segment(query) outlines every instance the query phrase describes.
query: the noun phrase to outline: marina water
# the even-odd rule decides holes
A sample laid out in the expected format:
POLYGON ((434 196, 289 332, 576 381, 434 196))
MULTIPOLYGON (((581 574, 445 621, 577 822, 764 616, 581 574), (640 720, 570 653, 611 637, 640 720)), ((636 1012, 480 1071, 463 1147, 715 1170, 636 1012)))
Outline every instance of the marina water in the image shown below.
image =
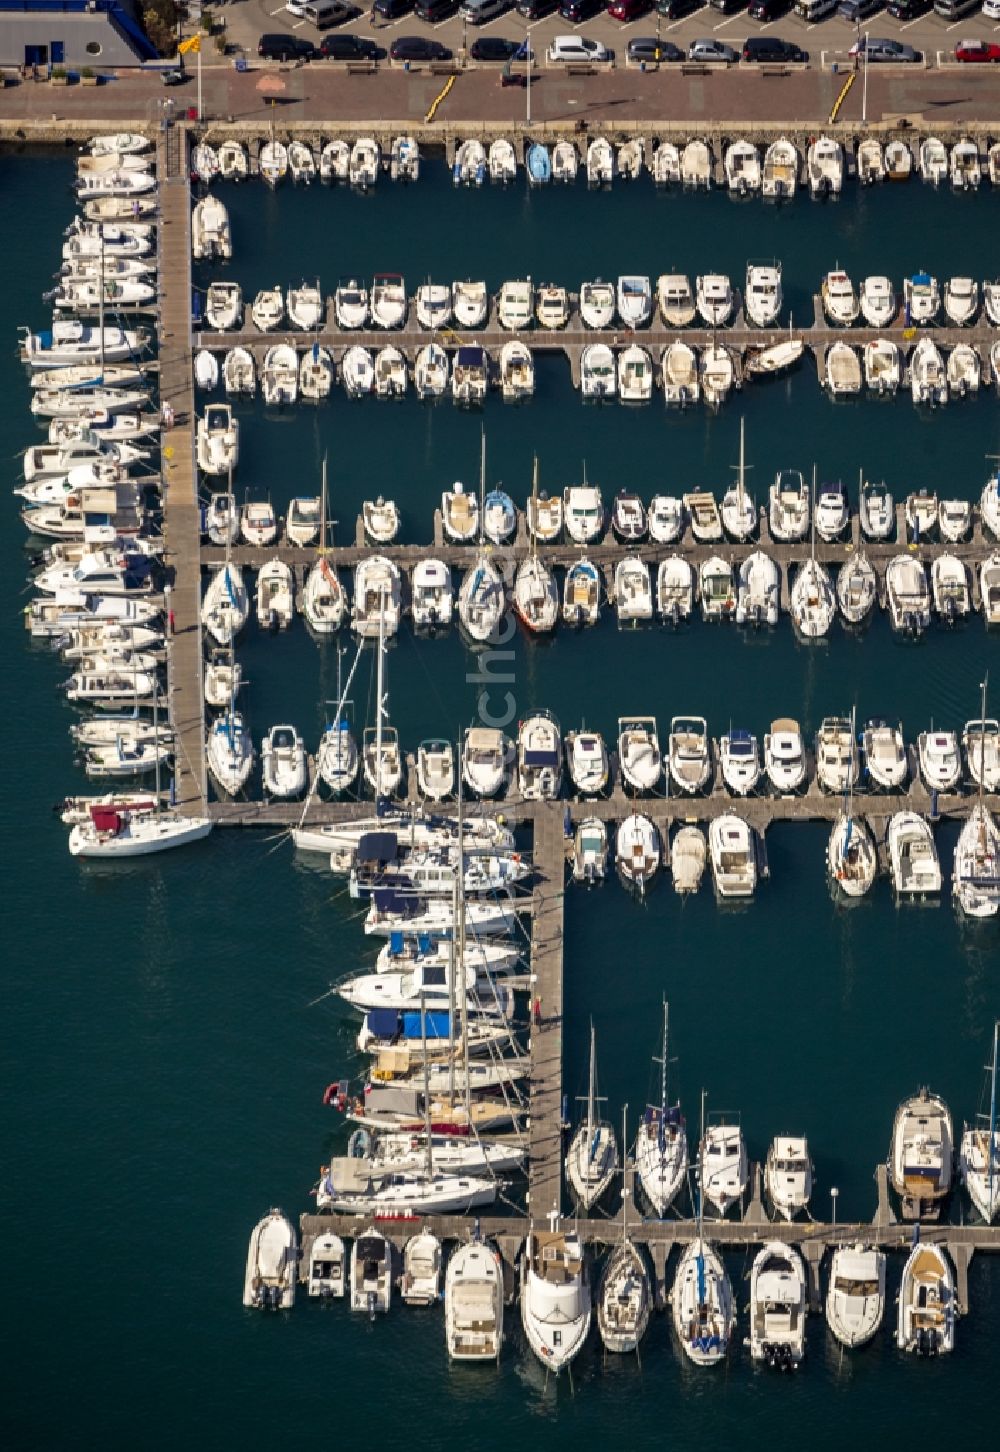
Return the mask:
MULTIPOLYGON (((892 1344, 893 1304, 872 1347, 847 1356, 812 1317, 805 1368, 792 1380, 753 1370, 743 1350, 717 1375, 692 1371, 657 1316, 636 1362, 603 1357, 595 1334, 566 1383, 550 1385, 522 1341, 516 1312, 499 1370, 449 1366, 440 1313, 397 1310, 380 1324, 302 1301, 290 1317, 262 1317, 239 1306, 248 1230, 271 1203, 295 1217, 346 1128, 319 1100, 330 1079, 358 1070, 352 1020, 326 988, 374 956, 342 884, 264 833, 220 831, 192 851, 107 866, 71 861, 52 802, 80 786, 66 730, 74 716, 56 690, 66 667, 20 629, 27 559, 12 499, 0 543, 7 728, 0 807, 5 884, 6 1380, 0 1423, 10 1447, 284 1446, 402 1439, 424 1448, 599 1443, 842 1447, 933 1435, 989 1439, 1000 1310, 1000 1266, 975 1258, 955 1355, 937 1364, 905 1360, 892 1344)), ((947 1099, 957 1124, 977 1111, 991 1023, 1000 1013, 1000 940, 995 926, 958 923, 947 894, 933 907, 896 909, 884 880, 853 910, 833 904, 824 878, 825 827, 787 824, 767 832, 771 877, 745 909, 721 910, 708 888, 683 904, 662 879, 640 907, 616 886, 567 892, 565 1092, 584 1090, 589 1016, 597 1023, 600 1081, 614 1122, 627 1102, 633 1127, 655 1083, 661 995, 671 1002, 671 1081, 694 1128, 702 1086, 712 1108, 739 1111, 754 1159, 777 1132, 807 1133, 817 1168, 814 1214, 827 1218, 836 1186, 838 1219, 870 1217, 897 1102, 926 1081, 947 1099)), ((727 270, 741 286, 746 260, 779 257, 795 320, 808 323, 821 274, 839 261, 858 282, 868 272, 988 273, 993 265, 994 198, 938 196, 916 183, 775 210, 714 195, 657 197, 646 184, 605 193, 453 193, 442 162, 409 191, 382 184, 374 195, 226 187, 236 254, 228 271, 250 296, 260 286, 399 270, 409 282, 523 275, 568 284, 621 271, 727 270)), ((925 417, 905 399, 834 406, 821 393, 812 368, 734 399, 721 414, 582 406, 562 359, 540 360, 536 400, 518 409, 487 404, 488 473, 523 504, 537 452, 542 486, 557 490, 587 474, 605 493, 726 487, 746 416, 750 484, 760 499, 782 465, 856 482, 860 467, 901 495, 925 484, 945 496, 977 497, 1000 434, 993 395, 925 417)), ((618 632, 609 611, 598 629, 538 644, 515 635, 494 672, 493 707, 509 689, 519 716, 547 704, 567 729, 584 720, 612 736, 619 713, 704 714, 715 736, 731 723, 763 733, 775 716, 796 716, 809 736, 828 713, 902 718, 908 741, 932 722, 957 728, 978 710, 978 685, 988 666, 1000 693, 1000 657, 980 622, 902 645, 879 614, 865 633, 804 647, 788 623, 756 636, 727 627, 618 632)), ((456 479, 477 483, 480 419, 445 405, 350 403, 338 390, 329 406, 266 419, 261 405, 243 405, 237 497, 315 493, 326 452, 338 541, 352 540, 361 500, 383 492, 401 504, 404 540, 428 540, 441 490, 456 479)), ((37 436, 13 342, 16 324, 40 321, 71 208, 72 159, 62 154, 0 154, 7 284, 0 299, 0 449, 14 485, 17 453, 37 436)), ((299 622, 281 639, 248 630, 239 652, 250 685, 242 701, 256 738, 276 721, 294 721, 313 749, 337 686, 336 642, 316 645, 299 622)), ((428 735, 454 735, 474 718, 482 671, 457 634, 417 641, 407 626, 389 656, 390 716, 408 750, 428 735)), ((357 726, 371 718, 372 686, 365 661, 354 694, 357 726)), ((749 1257, 728 1260, 744 1316, 749 1257)), ((937 829, 946 874, 958 828, 937 829)), ((902 1260, 891 1256, 892 1295, 902 1260)))

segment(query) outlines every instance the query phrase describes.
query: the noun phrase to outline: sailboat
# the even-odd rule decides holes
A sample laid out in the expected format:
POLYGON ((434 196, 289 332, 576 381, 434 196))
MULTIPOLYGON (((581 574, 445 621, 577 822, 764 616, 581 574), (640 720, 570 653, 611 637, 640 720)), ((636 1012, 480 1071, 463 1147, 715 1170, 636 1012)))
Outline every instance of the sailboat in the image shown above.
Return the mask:
MULTIPOLYGON (((871 832, 863 818, 854 817, 853 808, 854 774, 849 771, 846 810, 838 815, 831 832, 827 850, 827 866, 832 883, 849 898, 860 898, 866 894, 874 882, 878 865, 876 849, 871 832)), ((855 714, 852 709, 851 724, 851 744, 856 740, 855 714)))
POLYGON ((360 760, 357 744, 344 711, 349 702, 347 697, 363 648, 363 642, 359 642, 354 661, 345 687, 341 689, 341 674, 342 654, 338 649, 338 671, 336 711, 333 722, 325 728, 317 753, 317 774, 313 789, 322 781, 336 795, 348 790, 354 783, 358 773, 360 760))
POLYGON ((568 1181, 575 1197, 584 1210, 590 1210, 606 1191, 618 1167, 618 1148, 614 1130, 610 1123, 596 1119, 598 1102, 596 1075, 596 1042, 593 1021, 590 1032, 590 1062, 586 1117, 579 1126, 570 1143, 566 1158, 566 1172, 568 1181))
POLYGON ((836 595, 827 570, 815 557, 815 503, 816 471, 814 466, 810 514, 811 533, 810 556, 798 571, 792 584, 790 606, 794 624, 805 638, 823 638, 829 631, 836 614, 836 595))
POLYGON ((388 725, 387 694, 384 685, 385 638, 385 610, 380 608, 379 616, 376 698, 376 726, 365 728, 362 745, 362 759, 364 776, 374 793, 377 802, 396 793, 402 779, 402 758, 396 729, 388 725))
POLYGON ((345 593, 337 572, 328 557, 327 526, 327 461, 323 456, 318 556, 306 577, 300 599, 302 612, 308 625, 318 634, 336 633, 342 623, 346 608, 345 593))
MULTIPOLYGON (((675 1331, 686 1355, 698 1366, 716 1365, 726 1356, 735 1321, 736 1307, 732 1286, 719 1253, 704 1237, 702 1181, 704 1177, 699 1175, 697 1214, 697 1238, 686 1246, 680 1257, 671 1294, 672 1317, 675 1331)), ((702 1098, 702 1146, 704 1141, 704 1092, 702 1098)))
MULTIPOLYGON (((519 566, 515 577, 513 599, 515 612, 527 628, 534 633, 547 633, 554 629, 559 616, 559 594, 552 571, 537 555, 537 533, 531 532, 529 553, 519 566)), ((531 516, 537 518, 538 498, 538 461, 535 457, 533 469, 532 503, 531 516)))
MULTIPOLYGON (((607 1350, 621 1354, 637 1351, 648 1326, 652 1308, 650 1277, 642 1252, 628 1235, 627 1218, 629 1192, 627 1178, 623 1190, 622 1223, 621 1239, 612 1249, 605 1264, 598 1288, 597 1303, 597 1319, 599 1332, 607 1350)), ((627 1134, 627 1108, 623 1113, 623 1145, 627 1134)))
POLYGON ((999 1021, 994 1023, 992 1062, 988 1067, 990 1091, 988 1116, 980 1115, 973 1126, 967 1126, 963 1131, 959 1153, 959 1166, 960 1174, 974 1206, 987 1224, 991 1224, 1000 1210, 1000 1130, 997 1125, 997 1085, 999 1021))
MULTIPOLYGON (((1000 831, 984 800, 985 764, 985 732, 979 732, 979 757, 977 777, 978 801, 962 828, 956 845, 953 875, 953 895, 957 908, 967 916, 979 919, 995 917, 1000 909, 1000 831)), ((986 721, 986 696, 987 682, 985 678, 982 684, 981 721, 986 721)))
POLYGON ((667 1098, 668 1051, 668 1003, 664 997, 662 1050, 659 1061, 661 1069, 660 1102, 658 1106, 648 1105, 639 1129, 635 1149, 635 1165, 642 1190, 658 1216, 662 1218, 677 1194, 687 1175, 688 1155, 686 1129, 679 1105, 669 1106, 667 1098))
POLYGON ((740 449, 737 481, 724 494, 720 511, 723 525, 729 537, 742 543, 751 537, 757 524, 757 512, 755 500, 745 487, 745 421, 741 417, 740 434, 740 449))
POLYGON ((230 554, 232 538, 228 531, 226 537, 226 558, 223 567, 215 573, 204 595, 201 610, 201 623, 219 646, 230 646, 245 624, 249 613, 249 597, 240 567, 231 562, 230 554))

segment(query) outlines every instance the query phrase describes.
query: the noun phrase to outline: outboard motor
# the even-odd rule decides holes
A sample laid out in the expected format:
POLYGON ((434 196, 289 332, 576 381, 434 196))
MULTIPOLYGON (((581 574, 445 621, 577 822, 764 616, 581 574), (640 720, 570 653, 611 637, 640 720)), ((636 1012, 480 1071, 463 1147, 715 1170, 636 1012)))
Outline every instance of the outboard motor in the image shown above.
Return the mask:
POLYGON ((681 616, 678 602, 674 601, 670 607, 669 618, 672 625, 675 629, 679 627, 681 616))
POLYGON ((374 1322, 376 1317, 377 1299, 375 1292, 369 1291, 367 1294, 367 1308, 370 1321, 374 1322))
POLYGON ((744 197, 747 195, 748 187, 745 177, 741 176, 738 180, 737 190, 739 197, 744 197))

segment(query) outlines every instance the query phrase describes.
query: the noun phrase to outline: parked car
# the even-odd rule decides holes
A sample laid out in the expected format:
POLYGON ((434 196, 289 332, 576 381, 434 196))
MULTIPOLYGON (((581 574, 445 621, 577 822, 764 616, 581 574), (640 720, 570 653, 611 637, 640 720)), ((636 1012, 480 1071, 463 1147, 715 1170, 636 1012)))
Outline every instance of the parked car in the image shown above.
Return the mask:
POLYGON ((414 14, 420 19, 430 23, 436 23, 448 17, 456 11, 458 0, 414 0, 414 14))
POLYGON ((577 35, 563 35, 554 37, 546 52, 546 59, 552 63, 593 63, 604 64, 614 60, 614 52, 599 42, 577 35))
POLYGON ((796 45, 777 37, 761 36, 748 38, 745 42, 742 53, 742 60, 746 63, 784 63, 788 62, 803 63, 808 62, 808 54, 796 45))
POLYGON ((886 10, 893 18, 906 22, 916 19, 928 12, 931 8, 932 0, 889 0, 886 10))
POLYGON ((560 17, 574 24, 578 24, 603 12, 604 8, 604 0, 563 0, 558 9, 560 17))
POLYGON ((654 37, 636 37, 629 40, 627 47, 627 59, 635 63, 659 63, 684 61, 684 51, 671 42, 654 37))
POLYGON ((322 57, 334 60, 376 60, 382 58, 385 53, 376 43, 369 38, 350 33, 342 33, 325 36, 320 44, 319 50, 322 57))
POLYGON ((702 7, 703 0, 656 0, 656 12, 662 17, 672 20, 679 19, 702 7))
POLYGON ((311 59, 316 53, 312 41, 285 33, 268 33, 260 36, 258 43, 258 55, 263 59, 283 61, 311 59))
POLYGON ((413 0, 374 0, 374 12, 381 18, 387 20, 396 20, 402 18, 413 10, 413 0))
POLYGON ((470 47, 470 58, 478 62, 505 63, 517 54, 524 42, 517 40, 510 40, 494 36, 483 36, 477 38, 470 47))
POLYGON ((173 67, 160 72, 162 85, 170 87, 183 84, 187 79, 187 74, 182 67, 173 67))
POLYGON ((463 0, 460 9, 460 15, 471 25, 480 25, 492 20, 507 12, 511 7, 512 0, 463 0))
POLYGON ((518 14, 528 20, 533 22, 543 18, 552 13, 556 8, 557 0, 517 0, 516 9, 518 14))
POLYGON ((770 23, 784 16, 790 8, 790 0, 750 0, 748 11, 749 16, 766 23, 770 23))
POLYGON ((988 19, 1000 21, 1000 0, 984 0, 982 7, 982 13, 985 19, 988 19))
POLYGON ((913 63, 922 62, 923 54, 907 44, 889 39, 871 37, 863 38, 851 47, 849 54, 853 57, 866 57, 869 63, 883 62, 890 63, 913 63))
POLYGON ((716 63, 716 62, 733 63, 737 62, 737 54, 731 47, 722 42, 711 39, 700 39, 692 42, 688 48, 687 59, 691 62, 716 63))
POLYGON ((871 17, 883 8, 883 0, 841 0, 837 13, 843 18, 853 24, 871 17))
POLYGON ((714 8, 724 14, 731 14, 745 8, 746 0, 709 0, 709 4, 714 8))
POLYGON ((607 13, 610 17, 623 23, 629 23, 639 18, 647 12, 650 7, 650 0, 611 0, 607 7, 607 13))
POLYGON ((403 36, 392 42, 389 49, 389 57, 391 61, 412 62, 447 61, 453 58, 451 50, 431 38, 422 36, 403 36))
POLYGON ((955 48, 955 61, 970 63, 995 63, 1000 62, 1000 44, 993 43, 982 40, 967 39, 959 42, 955 48))

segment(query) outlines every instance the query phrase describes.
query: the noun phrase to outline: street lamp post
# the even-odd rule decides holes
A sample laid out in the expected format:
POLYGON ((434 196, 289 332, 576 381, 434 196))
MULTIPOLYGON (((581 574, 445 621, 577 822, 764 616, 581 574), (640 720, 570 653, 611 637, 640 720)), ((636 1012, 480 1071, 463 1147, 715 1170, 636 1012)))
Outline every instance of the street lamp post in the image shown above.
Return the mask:
POLYGON ((836 1230, 837 1218, 837 1201, 839 1194, 839 1189, 832 1186, 830 1191, 832 1211, 832 1230, 836 1230))

